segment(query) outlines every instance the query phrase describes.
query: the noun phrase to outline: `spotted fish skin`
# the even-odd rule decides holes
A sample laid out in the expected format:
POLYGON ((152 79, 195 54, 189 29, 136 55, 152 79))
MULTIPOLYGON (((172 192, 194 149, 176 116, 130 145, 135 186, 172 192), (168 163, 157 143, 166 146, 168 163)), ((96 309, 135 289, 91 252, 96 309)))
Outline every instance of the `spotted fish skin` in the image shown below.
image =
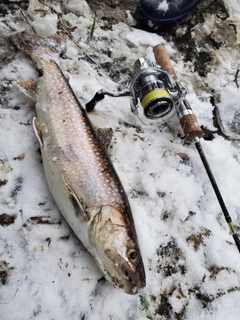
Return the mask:
POLYGON ((115 286, 123 289, 126 293, 135 294, 141 288, 145 286, 145 272, 129 203, 122 185, 103 144, 99 138, 97 132, 93 127, 84 109, 75 96, 59 67, 47 54, 52 51, 48 49, 56 46, 54 40, 42 39, 38 42, 39 37, 25 33, 11 35, 12 42, 21 50, 30 55, 35 62, 40 74, 38 81, 36 110, 37 116, 33 121, 33 125, 40 144, 44 169, 49 188, 61 213, 78 237, 93 256, 106 279, 115 286), (44 47, 44 41, 46 41, 46 53, 44 47))
POLYGON ((50 146, 48 153, 52 162, 54 167, 58 167, 66 182, 69 182, 73 190, 78 190, 84 210, 91 210, 92 207, 100 207, 106 205, 110 205, 120 210, 124 210, 126 206, 126 201, 122 187, 117 177, 109 159, 94 130, 87 116, 85 111, 79 104, 65 80, 62 76, 58 67, 54 61, 43 61, 42 69, 44 77, 40 78, 40 84, 38 88, 39 101, 37 102, 36 107, 38 121, 42 130, 43 152, 46 144, 46 149, 50 146))

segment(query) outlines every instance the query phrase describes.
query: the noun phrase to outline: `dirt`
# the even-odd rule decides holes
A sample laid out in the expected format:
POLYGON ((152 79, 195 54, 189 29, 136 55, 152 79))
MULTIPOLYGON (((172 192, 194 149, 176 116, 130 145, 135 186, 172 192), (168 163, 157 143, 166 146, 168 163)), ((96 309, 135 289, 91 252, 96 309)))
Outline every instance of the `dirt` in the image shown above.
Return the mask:
POLYGON ((188 243, 192 243, 195 251, 197 251, 200 247, 201 245, 205 245, 204 240, 210 236, 211 235, 211 231, 209 229, 203 228, 202 227, 202 232, 198 233, 199 234, 194 234, 194 233, 189 236, 186 240, 188 243))
POLYGON ((14 221, 16 218, 16 216, 14 215, 10 215, 3 213, 4 214, 0 214, 0 225, 4 227, 9 226, 9 225, 14 223, 14 221))
POLYGON ((0 260, 0 284, 4 285, 7 284, 8 279, 9 275, 14 268, 10 266, 8 262, 0 260))
POLYGON ((131 12, 132 17, 135 13, 136 6, 138 1, 134 0, 104 0, 106 1, 98 0, 87 0, 88 4, 93 12, 95 13, 96 17, 98 20, 100 19, 105 21, 107 27, 111 27, 113 23, 114 24, 118 22, 127 22, 127 16, 128 18, 127 11, 131 12))
POLYGON ((164 277, 169 277, 173 275, 178 273, 184 275, 187 271, 185 265, 185 258, 183 253, 179 247, 178 247, 176 242, 175 239, 171 239, 166 245, 162 245, 158 248, 157 253, 159 257, 158 263, 158 268, 157 272, 161 272, 162 273, 164 277))

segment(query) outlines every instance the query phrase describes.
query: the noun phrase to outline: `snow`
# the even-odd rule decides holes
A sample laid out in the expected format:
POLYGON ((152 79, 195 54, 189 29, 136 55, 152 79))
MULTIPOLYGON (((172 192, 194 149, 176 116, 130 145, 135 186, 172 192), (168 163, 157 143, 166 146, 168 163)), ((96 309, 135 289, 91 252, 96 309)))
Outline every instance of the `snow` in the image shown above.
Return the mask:
POLYGON ((165 13, 168 11, 169 7, 169 2, 168 4, 167 0, 164 0, 160 2, 158 6, 158 10, 163 11, 165 13))
POLYGON ((39 36, 41 36, 48 37, 53 35, 56 34, 58 21, 57 15, 53 14, 49 14, 44 17, 36 17, 34 21, 31 24, 32 26, 39 36))
POLYGON ((229 1, 224 0, 224 3, 227 10, 230 16, 230 17, 239 15, 240 13, 240 2, 239 0, 235 0, 229 1))
MULTIPOLYGON (((32 62, 22 54, 2 47, 0 57, 10 57, 0 62, 1 98, 0 121, 0 215, 6 214, 15 218, 14 223, 0 227, 0 311, 0 318, 4 320, 49 319, 97 319, 121 320, 132 319, 144 320, 151 315, 152 319, 195 319, 238 320, 240 310, 240 270, 239 255, 198 154, 193 145, 185 145, 178 135, 182 133, 176 116, 166 125, 159 127, 146 127, 131 113, 128 98, 106 98, 96 106, 96 110, 89 116, 96 126, 113 128, 114 134, 109 153, 129 198, 134 218, 147 278, 146 287, 136 296, 128 295, 104 281, 93 259, 69 228, 56 207, 47 186, 42 166, 38 142, 30 125, 35 114, 34 103, 18 89, 17 79, 37 79, 37 73, 32 62), (143 301, 147 302, 146 312, 143 301)), ((88 43, 88 31, 94 19, 86 1, 68 1, 68 12, 61 16, 62 22, 67 21, 74 26, 72 33, 84 50, 99 64, 105 62, 116 63, 117 59, 125 56, 124 65, 130 69, 138 57, 146 57, 154 62, 153 47, 159 43, 164 43, 180 80, 188 90, 187 97, 200 123, 213 131, 212 113, 213 108, 208 99, 210 94, 197 84, 201 82, 218 92, 219 99, 218 106, 223 128, 230 140, 216 134, 212 141, 200 140, 233 221, 238 231, 240 222, 240 162, 239 149, 240 121, 239 108, 240 94, 234 78, 239 65, 238 36, 224 39, 225 45, 216 50, 210 49, 215 62, 205 81, 193 72, 191 63, 185 64, 173 43, 167 42, 162 36, 133 28, 123 23, 118 23, 110 30, 101 29, 97 22, 93 39, 88 43)), ((123 72, 116 82, 100 67, 92 62, 68 38, 66 55, 58 58, 59 65, 68 78, 73 89, 82 104, 87 103, 100 88, 116 93, 127 77, 123 72)), ((47 36, 56 32, 57 15, 46 6, 46 25, 42 28, 42 19, 33 7, 42 8, 38 1, 30 1, 32 25, 42 35, 47 36)), ((18 11, 15 16, 10 13, 0 19, 1 35, 24 30, 31 32, 31 28, 18 11)), ((228 30, 226 22, 211 16, 204 23, 204 32, 228 30)), ((232 16, 239 14, 239 1, 228 1, 232 16)), ((196 26, 195 33, 200 40, 204 35, 198 32, 196 26)), ((61 13, 61 6, 51 4, 61 13)))

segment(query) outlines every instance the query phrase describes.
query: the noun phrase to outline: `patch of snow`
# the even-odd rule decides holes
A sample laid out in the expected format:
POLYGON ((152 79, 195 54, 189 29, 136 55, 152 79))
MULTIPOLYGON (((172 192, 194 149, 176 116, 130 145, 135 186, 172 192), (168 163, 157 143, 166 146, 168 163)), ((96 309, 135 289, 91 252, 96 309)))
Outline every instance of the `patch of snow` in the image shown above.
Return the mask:
POLYGON ((58 18, 56 14, 50 14, 43 17, 36 17, 34 21, 31 24, 34 29, 38 35, 44 37, 48 37, 53 35, 56 34, 58 25, 58 18))
POLYGON ((169 4, 167 0, 164 0, 160 1, 160 2, 158 6, 158 10, 163 11, 165 14, 167 12, 169 8, 169 4))

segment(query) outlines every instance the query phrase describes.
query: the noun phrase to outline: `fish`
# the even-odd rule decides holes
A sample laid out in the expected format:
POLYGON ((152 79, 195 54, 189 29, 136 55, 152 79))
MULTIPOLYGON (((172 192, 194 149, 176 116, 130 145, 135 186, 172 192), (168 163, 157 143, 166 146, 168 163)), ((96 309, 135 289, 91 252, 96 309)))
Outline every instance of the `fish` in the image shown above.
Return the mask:
POLYGON ((10 36, 12 42, 19 50, 31 57, 34 62, 39 75, 37 82, 36 103, 36 115, 33 119, 33 128, 40 145, 42 160, 46 178, 50 191, 62 215, 82 243, 91 254, 103 275, 113 286, 121 289, 128 294, 135 294, 146 285, 146 276, 133 217, 128 198, 107 151, 107 145, 109 141, 109 136, 104 129, 96 129, 90 120, 85 110, 76 97, 68 81, 53 57, 55 53, 60 51, 61 37, 57 36, 50 38, 42 38, 34 34, 24 32, 15 33, 10 36))

